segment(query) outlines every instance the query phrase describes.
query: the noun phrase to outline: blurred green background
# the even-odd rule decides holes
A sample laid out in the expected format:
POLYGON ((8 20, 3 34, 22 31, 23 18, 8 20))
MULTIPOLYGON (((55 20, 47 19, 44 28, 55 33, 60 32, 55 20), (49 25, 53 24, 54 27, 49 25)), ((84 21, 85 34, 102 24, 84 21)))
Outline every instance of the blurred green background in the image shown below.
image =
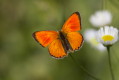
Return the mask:
MULTIPOLYGON (((81 68, 77 66, 75 62, 74 63, 70 56, 66 57, 62 59, 55 59, 50 56, 48 52, 48 49, 41 46, 33 39, 32 34, 33 32, 43 30, 59 30, 63 24, 64 20, 66 20, 73 12, 78 11, 79 11, 81 16, 82 22, 82 29, 80 32, 83 34, 84 31, 89 28, 93 28, 89 20, 90 17, 95 11, 102 10, 102 6, 111 12, 113 17, 111 25, 115 26, 115 27, 119 28, 119 1, 117 0, 105 0, 103 4, 103 0, 0 0, 0 80, 95 80, 84 72, 81 68)), ((84 67, 88 71, 96 77, 101 79, 99 80, 111 80, 107 56, 107 52, 101 52, 94 48, 87 43, 85 41, 82 47, 78 52, 72 53, 72 56, 76 59, 77 63, 84 67)), ((119 46, 119 42, 117 42, 111 49, 111 54, 112 62, 114 73, 116 80, 119 80, 119 49, 118 51, 119 46)))

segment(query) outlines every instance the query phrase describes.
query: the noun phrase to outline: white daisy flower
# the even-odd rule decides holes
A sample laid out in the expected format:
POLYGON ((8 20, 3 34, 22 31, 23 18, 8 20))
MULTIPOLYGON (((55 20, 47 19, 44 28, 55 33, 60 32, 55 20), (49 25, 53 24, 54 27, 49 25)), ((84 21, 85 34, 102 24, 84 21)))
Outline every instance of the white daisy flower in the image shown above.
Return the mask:
POLYGON ((102 44, 97 41, 96 36, 96 30, 92 29, 89 29, 85 31, 84 36, 85 42, 86 40, 89 44, 90 43, 91 46, 98 49, 98 50, 103 51, 107 49, 102 45, 102 44))
POLYGON ((109 27, 110 26, 105 26, 101 28, 100 28, 97 33, 97 40, 101 43, 106 46, 111 45, 118 41, 118 30, 115 28, 111 26, 109 27))
POLYGON ((106 11, 98 11, 90 17, 90 21, 92 24, 93 25, 96 27, 101 27, 111 23, 112 17, 111 13, 110 12, 105 10, 106 11))

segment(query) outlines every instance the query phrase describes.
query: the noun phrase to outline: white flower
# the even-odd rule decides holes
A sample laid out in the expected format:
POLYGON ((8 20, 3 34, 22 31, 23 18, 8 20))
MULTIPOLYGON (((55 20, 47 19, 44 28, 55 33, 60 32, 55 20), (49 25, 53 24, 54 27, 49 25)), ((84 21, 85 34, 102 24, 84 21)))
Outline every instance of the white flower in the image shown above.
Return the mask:
POLYGON ((96 27, 101 27, 111 23, 112 17, 111 13, 110 12, 105 10, 106 11, 98 11, 90 17, 90 21, 92 24, 93 25, 96 27))
POLYGON ((101 28, 100 28, 97 33, 97 40, 101 43, 106 46, 111 45, 118 41, 118 30, 115 28, 111 26, 109 27, 110 26, 105 26, 101 28))
POLYGON ((89 29, 85 31, 84 35, 84 39, 89 43, 93 46, 92 47, 96 48, 101 51, 107 50, 106 49, 102 44, 97 41, 96 36, 96 30, 92 29, 89 29))

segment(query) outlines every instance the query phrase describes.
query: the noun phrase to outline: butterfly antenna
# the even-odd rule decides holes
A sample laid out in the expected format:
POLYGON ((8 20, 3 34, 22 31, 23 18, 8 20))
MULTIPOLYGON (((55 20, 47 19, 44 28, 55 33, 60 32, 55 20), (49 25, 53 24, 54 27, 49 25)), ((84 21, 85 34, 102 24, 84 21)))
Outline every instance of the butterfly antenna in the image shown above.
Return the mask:
POLYGON ((77 66, 81 68, 85 73, 91 77, 96 80, 100 80, 94 76, 89 72, 82 66, 76 62, 75 58, 70 54, 69 53, 70 56, 77 66))

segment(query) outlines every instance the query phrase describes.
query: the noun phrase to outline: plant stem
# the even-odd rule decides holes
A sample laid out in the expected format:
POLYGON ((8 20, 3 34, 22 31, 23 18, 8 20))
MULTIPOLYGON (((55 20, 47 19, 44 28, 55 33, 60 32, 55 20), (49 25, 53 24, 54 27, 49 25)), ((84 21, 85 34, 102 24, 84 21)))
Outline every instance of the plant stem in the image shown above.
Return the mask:
POLYGON ((70 54, 68 55, 70 55, 72 59, 78 67, 82 69, 85 73, 91 77, 96 80, 100 80, 94 76, 90 73, 82 66, 80 64, 78 65, 76 61, 72 55, 70 54))
POLYGON ((102 8, 101 6, 102 10, 104 10, 104 0, 101 0, 102 4, 102 8))
POLYGON ((111 46, 107 46, 108 58, 110 71, 111 72, 112 80, 115 80, 112 67, 111 60, 110 47, 111 46))

